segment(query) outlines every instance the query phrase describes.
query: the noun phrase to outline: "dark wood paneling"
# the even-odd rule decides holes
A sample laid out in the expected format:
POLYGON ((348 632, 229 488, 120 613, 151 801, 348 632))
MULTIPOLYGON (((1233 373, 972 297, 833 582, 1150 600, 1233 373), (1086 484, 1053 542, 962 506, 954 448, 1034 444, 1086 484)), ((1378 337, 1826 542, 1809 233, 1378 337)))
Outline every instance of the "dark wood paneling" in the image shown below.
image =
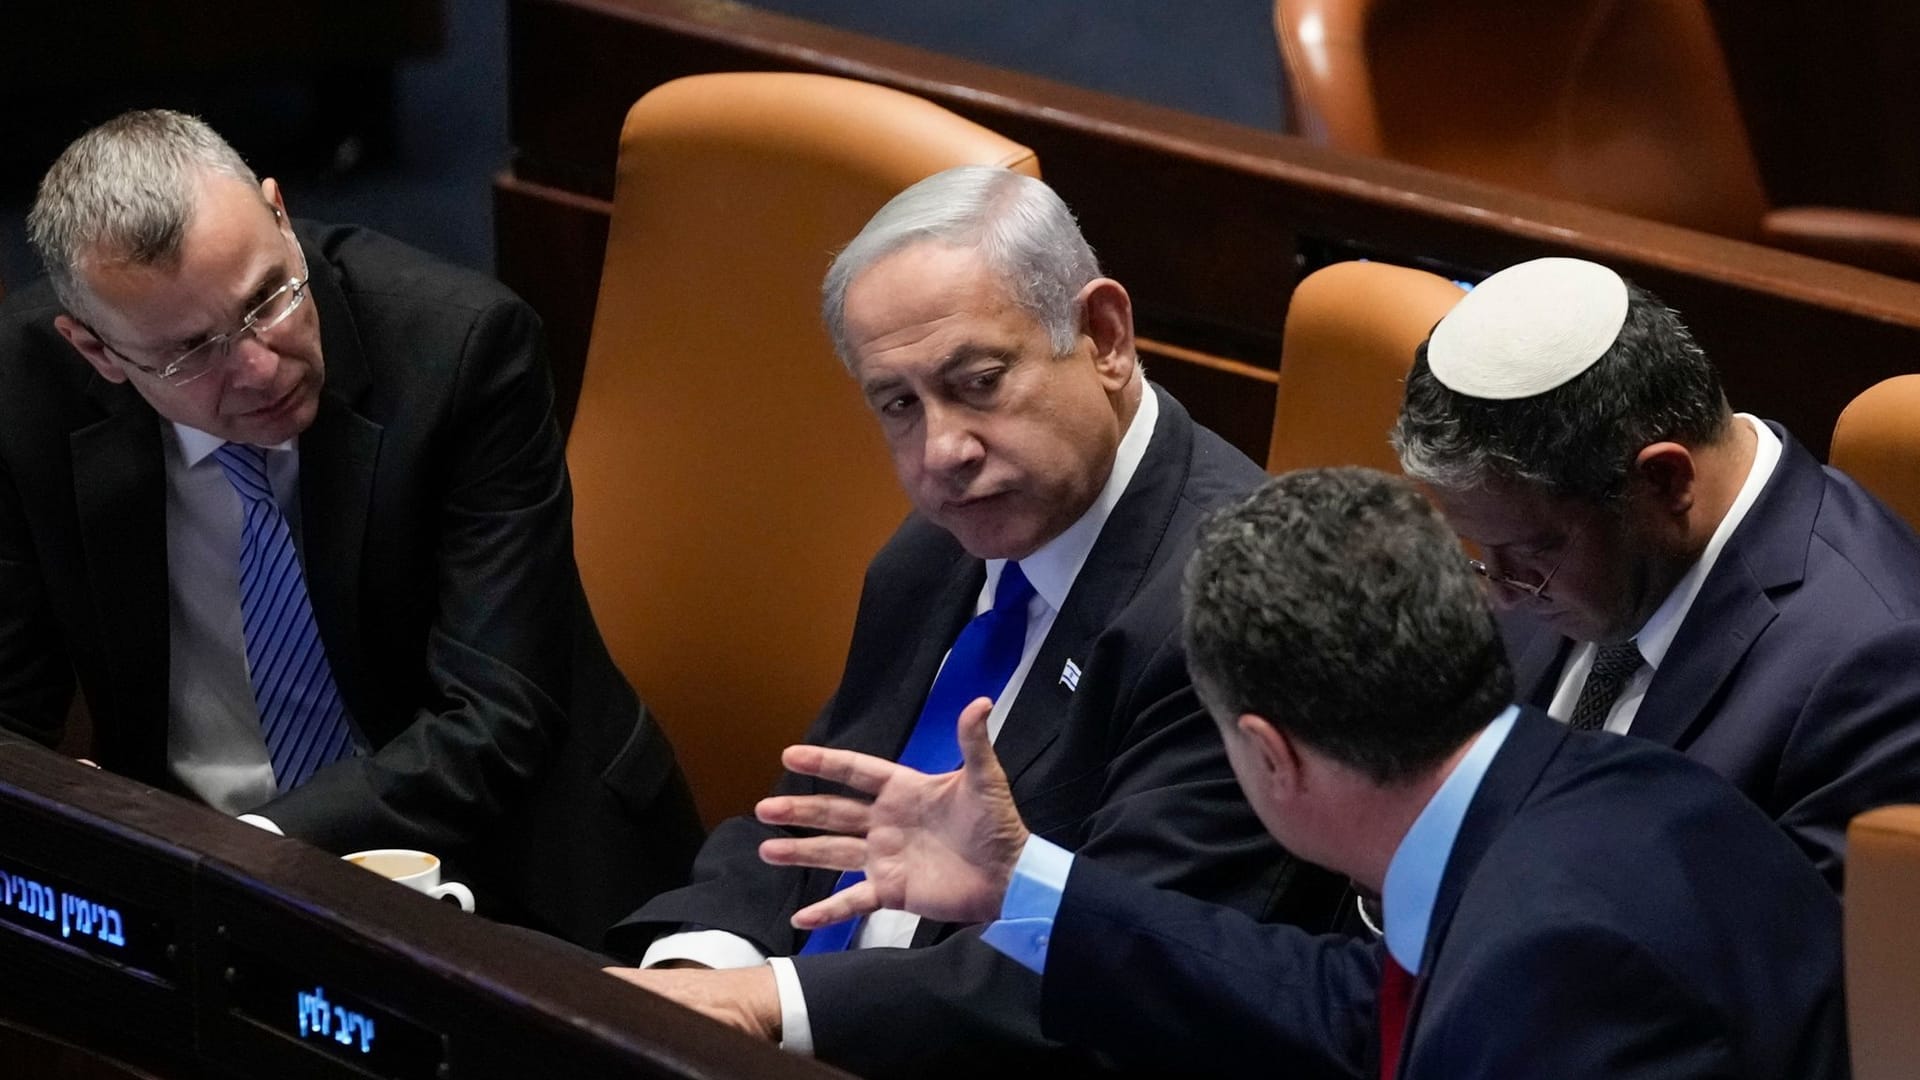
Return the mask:
MULTIPOLYGON (((510 0, 514 179, 597 199, 610 196, 620 123, 632 101, 656 84, 681 75, 724 70, 806 70, 862 78, 922 95, 1034 148, 1045 175, 1077 213, 1108 270, 1133 292, 1142 333, 1172 346, 1269 370, 1277 368, 1285 309, 1305 251, 1358 253, 1484 272, 1542 254, 1576 254, 1615 266, 1683 312, 1718 363, 1736 405, 1782 420, 1821 454, 1840 408, 1852 395, 1884 377, 1920 366, 1920 286, 1848 267, 1376 160, 1350 157, 1288 137, 1124 100, 754 10, 725 0, 510 0)), ((1206 396, 1194 410, 1204 423, 1248 438, 1271 408, 1271 387, 1243 378, 1238 392, 1206 396)), ((501 254, 500 273, 516 281, 599 266, 600 249, 551 245, 501 254)), ((1193 387, 1221 384, 1219 371, 1188 376, 1178 359, 1160 363, 1155 375, 1193 387)), ((555 295, 542 308, 550 324, 577 317, 591 305, 555 295)), ((502 231, 518 210, 503 202, 502 231)))

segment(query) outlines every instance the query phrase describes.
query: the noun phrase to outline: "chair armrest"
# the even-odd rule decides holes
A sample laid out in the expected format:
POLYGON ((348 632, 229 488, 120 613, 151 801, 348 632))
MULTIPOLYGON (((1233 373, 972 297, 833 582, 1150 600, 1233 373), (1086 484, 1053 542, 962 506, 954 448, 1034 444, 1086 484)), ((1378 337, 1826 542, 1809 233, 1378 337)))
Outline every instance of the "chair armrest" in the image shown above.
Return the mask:
POLYGON ((1761 221, 1762 241, 1772 246, 1920 281, 1920 217, 1915 217, 1835 207, 1788 207, 1769 212, 1761 221))

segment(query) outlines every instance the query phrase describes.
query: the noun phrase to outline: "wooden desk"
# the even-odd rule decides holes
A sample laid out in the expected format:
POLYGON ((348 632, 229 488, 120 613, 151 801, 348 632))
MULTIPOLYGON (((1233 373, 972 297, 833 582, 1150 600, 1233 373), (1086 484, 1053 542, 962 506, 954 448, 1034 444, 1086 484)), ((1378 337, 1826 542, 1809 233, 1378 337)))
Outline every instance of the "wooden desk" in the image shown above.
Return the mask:
POLYGON ((41 747, 0 737, 0 1025, 87 1049, 86 1057, 3 1033, 8 1075, 119 1075, 457 1080, 538 1077, 827 1077, 843 1075, 724 1028, 662 999, 624 988, 573 947, 490 924, 293 841, 280 839, 184 800, 70 761, 41 747), (45 1060, 20 1060, 37 1045, 45 1060), (75 1059, 99 1066, 78 1073, 75 1059))
POLYGON ((1735 406, 1783 421, 1818 454, 1824 454, 1834 419, 1854 394, 1888 375, 1920 369, 1920 284, 1384 162, 1333 153, 1291 138, 1103 95, 715 0, 509 0, 512 164, 496 181, 498 271, 546 317, 564 416, 570 416, 591 325, 621 123, 631 102, 655 85, 683 75, 723 70, 801 70, 861 78, 918 93, 1035 149, 1045 176, 1075 210, 1109 272, 1133 291, 1150 372, 1184 399, 1196 416, 1257 457, 1264 458, 1286 305, 1298 277, 1323 261, 1364 254, 1475 275, 1545 253, 1586 256, 1616 267, 1681 311, 1720 368, 1735 406))

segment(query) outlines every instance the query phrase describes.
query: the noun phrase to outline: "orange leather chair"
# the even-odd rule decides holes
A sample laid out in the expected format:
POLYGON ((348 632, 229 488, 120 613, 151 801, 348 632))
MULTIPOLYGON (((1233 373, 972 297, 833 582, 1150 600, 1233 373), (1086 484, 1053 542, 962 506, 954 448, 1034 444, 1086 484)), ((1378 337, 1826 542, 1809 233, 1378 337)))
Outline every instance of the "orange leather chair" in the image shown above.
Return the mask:
POLYGON ((1915 527, 1920 530, 1920 373, 1890 378, 1864 391, 1852 401, 1837 419, 1829 454, 1830 464, 1851 476, 1915 527))
POLYGON ((1849 825, 1844 914, 1846 993, 1851 1054, 1854 1080, 1908 1080, 1920 1074, 1920 987, 1920 934, 1916 934, 1914 913, 1920 910, 1920 806, 1890 806, 1862 813, 1849 825))
POLYGON ((750 808, 779 774, 778 751, 802 733, 838 681, 866 563, 908 511, 877 427, 818 322, 819 285, 832 257, 892 195, 931 173, 962 163, 997 164, 1039 174, 1031 151, 921 99, 871 84, 808 74, 743 73, 693 76, 659 86, 632 107, 622 131, 612 222, 579 405, 567 452, 575 490, 575 547, 593 611, 617 662, 670 734, 708 824, 750 808))
POLYGON ((1355 261, 1330 265, 1302 279, 1293 294, 1285 321, 1274 424, 1267 461, 1270 473, 1317 466, 1360 465, 1398 473, 1398 461, 1389 444, 1389 433, 1400 411, 1405 377, 1417 348, 1437 322, 1466 294, 1460 287, 1440 275, 1385 263, 1355 261))
POLYGON ((1920 219, 1836 208, 1773 209, 1765 192, 1721 49, 1703 0, 1275 0, 1274 19, 1298 131, 1316 141, 1348 152, 1385 158, 1906 276, 1920 278, 1920 219))

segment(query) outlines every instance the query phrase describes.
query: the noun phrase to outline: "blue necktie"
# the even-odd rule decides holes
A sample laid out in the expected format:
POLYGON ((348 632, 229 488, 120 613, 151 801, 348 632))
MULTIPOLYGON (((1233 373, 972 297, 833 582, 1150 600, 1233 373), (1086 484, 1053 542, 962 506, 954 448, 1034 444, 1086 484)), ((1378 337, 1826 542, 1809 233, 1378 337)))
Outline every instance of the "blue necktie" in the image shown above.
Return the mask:
MULTIPOLYGON (((899 763, 929 775, 949 772, 959 767, 963 759, 957 741, 957 720, 966 706, 979 697, 998 699, 1019 663, 1025 646, 1028 602, 1035 592, 1016 562, 1004 564, 991 609, 975 616, 959 634, 930 690, 918 720, 899 759, 899 763)), ((801 951, 801 956, 845 950, 860 920, 851 919, 813 931, 801 951)), ((833 890, 839 892, 864 879, 862 871, 843 872, 833 890)))
POLYGON ((250 677, 278 789, 282 794, 305 782, 318 769, 355 752, 352 731, 321 642, 304 577, 287 523, 273 496, 265 464, 266 450, 245 444, 226 443, 213 455, 243 501, 244 519, 240 557, 240 600, 250 677))

